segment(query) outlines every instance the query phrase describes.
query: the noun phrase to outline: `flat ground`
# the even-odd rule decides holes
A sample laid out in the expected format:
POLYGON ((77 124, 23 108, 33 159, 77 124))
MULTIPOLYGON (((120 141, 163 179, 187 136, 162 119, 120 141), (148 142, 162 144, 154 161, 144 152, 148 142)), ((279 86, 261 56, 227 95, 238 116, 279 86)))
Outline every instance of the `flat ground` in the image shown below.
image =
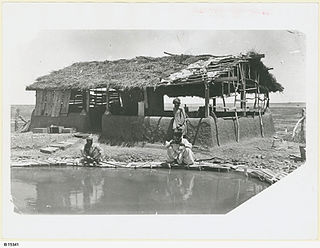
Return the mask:
MULTIPOLYGON (((291 132, 296 122, 300 116, 302 105, 294 105, 292 106, 278 106, 270 109, 274 118, 276 133, 277 136, 283 139, 283 142, 276 141, 276 147, 272 147, 274 140, 273 138, 258 138, 225 145, 208 150, 196 148, 193 149, 197 159, 207 159, 213 157, 217 157, 229 161, 244 162, 251 167, 257 167, 268 168, 274 171, 291 171, 302 164, 300 162, 296 162, 288 157, 292 154, 300 157, 299 144, 290 140, 291 132)), ((50 144, 74 138, 71 134, 34 134, 30 132, 26 133, 11 133, 11 161, 18 161, 43 160, 51 159, 68 158, 80 158, 80 151, 85 143, 85 139, 78 139, 77 143, 71 147, 65 150, 61 150, 53 154, 45 154, 40 152, 40 148, 48 146, 50 144)), ((105 144, 99 144, 105 153, 103 155, 106 160, 112 160, 124 162, 151 161, 165 161, 166 157, 166 151, 163 144, 158 143, 156 144, 139 144, 133 147, 117 146, 112 146, 105 144)), ((94 142, 98 142, 98 135, 93 135, 94 142)))
MULTIPOLYGON (((251 167, 255 167, 268 168, 274 171, 290 171, 301 165, 289 158, 289 154, 300 155, 299 146, 301 144, 286 141, 279 143, 276 148, 272 148, 273 138, 258 138, 249 140, 242 141, 241 144, 235 143, 225 145, 208 150, 202 150, 196 147, 194 151, 197 159, 206 159, 216 157, 229 161, 244 162, 251 167)), ((85 139, 78 139, 77 143, 71 147, 65 150, 61 150, 53 154, 45 154, 40 152, 40 148, 56 142, 72 138, 72 135, 66 134, 34 134, 30 133, 12 134, 12 142, 11 157, 12 161, 19 161, 42 160, 53 159, 80 158, 80 151, 85 143, 85 139)), ((166 150, 162 144, 159 143, 155 144, 142 144, 132 147, 112 146, 105 144, 99 144, 103 151, 103 157, 107 160, 112 160, 124 162, 151 161, 165 161, 166 157, 166 150)), ((94 142, 98 142, 98 136, 94 134, 94 142)))

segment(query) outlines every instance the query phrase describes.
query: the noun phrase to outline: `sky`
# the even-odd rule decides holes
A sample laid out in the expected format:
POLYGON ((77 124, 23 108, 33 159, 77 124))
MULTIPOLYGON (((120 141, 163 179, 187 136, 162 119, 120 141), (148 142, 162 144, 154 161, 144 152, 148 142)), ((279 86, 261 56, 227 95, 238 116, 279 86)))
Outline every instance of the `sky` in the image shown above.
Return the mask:
POLYGON ((37 77, 45 75, 55 70, 61 69, 76 62, 85 61, 95 61, 114 60, 122 58, 132 58, 138 56, 165 56, 164 51, 176 54, 189 54, 193 55, 202 54, 224 55, 244 53, 251 50, 265 54, 265 58, 262 60, 264 64, 275 69, 270 71, 284 87, 284 92, 271 94, 271 102, 306 102, 305 83, 305 35, 297 31, 283 30, 215 30, 104 30, 43 30, 29 34, 21 39, 13 40, 6 52, 8 58, 5 62, 8 69, 10 88, 16 92, 10 99, 11 104, 35 104, 35 93, 25 91, 25 87, 34 82, 37 77))

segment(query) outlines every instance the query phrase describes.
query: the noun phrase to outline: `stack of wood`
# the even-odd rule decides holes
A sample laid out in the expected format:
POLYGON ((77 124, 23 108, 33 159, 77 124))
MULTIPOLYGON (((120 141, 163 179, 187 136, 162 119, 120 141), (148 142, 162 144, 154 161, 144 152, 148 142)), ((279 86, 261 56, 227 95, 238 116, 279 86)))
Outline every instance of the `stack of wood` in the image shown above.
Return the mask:
POLYGON ((51 125, 51 126, 44 128, 33 128, 32 131, 34 133, 51 133, 55 134, 66 133, 74 133, 75 131, 75 129, 73 128, 67 128, 63 126, 59 126, 51 125))

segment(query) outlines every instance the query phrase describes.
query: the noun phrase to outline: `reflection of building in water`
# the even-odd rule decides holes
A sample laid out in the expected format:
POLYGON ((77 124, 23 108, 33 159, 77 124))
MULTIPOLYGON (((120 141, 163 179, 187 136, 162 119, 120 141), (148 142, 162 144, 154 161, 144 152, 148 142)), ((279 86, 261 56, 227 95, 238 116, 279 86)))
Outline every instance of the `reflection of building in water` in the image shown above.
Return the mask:
POLYGON ((50 182, 38 182, 36 186, 36 190, 37 194, 36 199, 36 207, 38 212, 41 213, 48 213, 61 212, 62 210, 70 207, 70 192, 68 189, 68 185, 67 185, 63 183, 56 182, 52 182, 48 181, 50 182))
POLYGON ((150 173, 137 171, 125 173, 122 171, 114 171, 113 174, 105 178, 101 176, 97 177, 91 174, 83 175, 80 179, 68 181, 68 183, 39 183, 37 186, 37 207, 39 212, 61 212, 65 211, 95 213, 135 213, 139 214, 148 213, 178 213, 182 214, 189 213, 204 213, 223 214, 234 208, 265 188, 261 185, 257 185, 245 178, 239 178, 232 175, 225 174, 215 175, 209 172, 195 173, 188 171, 173 171, 166 173, 150 173))
POLYGON ((91 208, 94 205, 99 202, 99 201, 103 195, 103 189, 104 179, 103 179, 97 184, 91 180, 90 176, 87 176, 82 180, 81 185, 79 190, 71 191, 70 194, 70 198, 71 208, 79 210, 87 210, 91 208))
POLYGON ((219 213, 221 210, 221 213, 225 213, 233 209, 264 189, 262 185, 257 186, 254 182, 246 180, 248 178, 234 178, 228 180, 228 178, 224 178, 224 180, 218 179, 217 181, 216 196, 211 199, 215 199, 214 207, 214 211, 219 213))
POLYGON ((137 170, 133 172, 129 171, 125 172, 117 170, 112 172, 105 182, 103 188, 104 194, 101 200, 102 204, 96 206, 96 211, 100 212, 111 213, 150 213, 154 213, 153 210, 156 209, 156 203, 150 199, 150 193, 154 187, 154 183, 156 183, 158 179, 155 177, 153 181, 150 177, 146 175, 142 176, 143 172, 137 170))
POLYGON ((34 172, 27 172, 23 171, 13 176, 12 194, 15 205, 20 207, 19 212, 28 213, 59 213, 118 214, 171 214, 211 214, 226 213, 261 191, 266 188, 266 184, 231 173, 218 173, 202 171, 168 170, 124 170, 80 169, 78 170, 43 170, 37 171, 37 177, 33 176, 34 172))
POLYGON ((14 211, 18 213, 32 213, 35 211, 36 205, 36 187, 35 185, 19 181, 13 180, 11 186, 11 193, 12 199, 14 206, 14 211))
POLYGON ((90 174, 82 180, 71 180, 67 182, 53 182, 49 180, 48 182, 41 182, 37 183, 36 190, 37 194, 36 199, 36 207, 38 212, 43 213, 51 212, 52 213, 59 212, 72 211, 76 211, 76 212, 89 209, 91 205, 93 205, 97 203, 103 194, 102 186, 104 182, 102 180, 99 182, 95 182, 90 179, 90 174))
POLYGON ((170 198, 172 205, 173 209, 181 208, 182 213, 185 208, 184 205, 187 204, 187 200, 192 196, 194 184, 195 175, 193 174, 185 174, 187 173, 176 174, 176 172, 173 176, 170 172, 167 177, 167 181, 166 182, 167 186, 166 191, 166 195, 170 198))

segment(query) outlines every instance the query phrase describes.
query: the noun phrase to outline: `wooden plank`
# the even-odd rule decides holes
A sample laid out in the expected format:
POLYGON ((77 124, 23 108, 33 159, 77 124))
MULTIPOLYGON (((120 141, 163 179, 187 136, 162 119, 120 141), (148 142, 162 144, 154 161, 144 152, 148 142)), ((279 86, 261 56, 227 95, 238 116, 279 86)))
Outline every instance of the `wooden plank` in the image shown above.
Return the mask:
POLYGON ((60 112, 61 115, 67 115, 69 110, 69 104, 71 93, 71 91, 69 90, 65 91, 63 91, 62 94, 62 104, 60 112))
POLYGON ((56 91, 54 92, 53 103, 51 115, 53 117, 58 117, 60 113, 61 108, 62 92, 63 91, 56 91))
POLYGON ((62 131, 62 133, 71 133, 75 132, 75 129, 73 128, 63 128, 62 131))
POLYGON ((240 93, 242 91, 246 91, 255 90, 258 88, 254 87, 252 88, 247 88, 244 90, 240 90, 240 93))
POLYGON ((84 133, 75 133, 74 136, 75 137, 84 139, 90 136, 90 134, 84 133))
POLYGON ((240 136, 240 129, 239 120, 237 112, 237 110, 235 110, 236 127, 236 142, 239 142, 240 136))
POLYGON ((261 136, 264 137, 264 127, 262 117, 261 111, 260 107, 258 111, 259 115, 259 120, 260 126, 261 136))
POLYGON ((46 153, 50 154, 55 152, 61 149, 57 148, 58 147, 45 147, 47 148, 42 148, 41 147, 40 152, 45 153, 46 153))
POLYGON ((246 72, 246 68, 245 63, 242 68, 243 70, 242 69, 243 77, 243 88, 244 92, 243 96, 245 101, 243 102, 244 116, 246 116, 246 110, 247 106, 246 101, 247 103, 246 98, 246 79, 245 81, 246 74, 245 76, 246 72))
POLYGON ((109 104, 110 100, 109 87, 107 87, 106 90, 106 94, 105 98, 106 104, 105 108, 106 106, 104 114, 106 115, 110 114, 109 104))
POLYGON ((213 107, 212 111, 215 112, 216 112, 216 97, 212 97, 212 107, 213 107))
POLYGON ((46 104, 44 114, 46 116, 51 116, 52 109, 53 103, 54 91, 50 91, 52 90, 46 92, 46 104))
POLYGON ((34 133, 47 133, 48 132, 47 128, 33 128, 32 131, 34 133))
POLYGON ((244 116, 246 116, 246 88, 245 73, 245 69, 244 65, 240 64, 239 66, 241 77, 242 84, 241 99, 242 100, 241 103, 241 108, 244 109, 244 116))
POLYGON ((31 162, 13 162, 12 164, 11 162, 11 167, 29 167, 33 165, 33 163, 31 162))
POLYGON ((40 116, 42 113, 41 109, 42 105, 43 97, 43 92, 44 94, 43 90, 37 90, 36 93, 36 104, 34 114, 36 116, 40 116))
MULTIPOLYGON (((90 91, 88 90, 84 90, 82 93, 81 99, 82 105, 82 109, 84 110, 88 113, 89 112, 90 104, 90 91)), ((96 95, 95 96, 96 98, 96 95)), ((96 104, 96 101, 95 102, 96 104)))
POLYGON ((145 86, 143 89, 144 101, 145 108, 147 111, 148 107, 148 98, 147 89, 145 86))
POLYGON ((145 104, 144 106, 144 101, 140 101, 142 102, 138 102, 138 116, 145 116, 145 106, 144 108, 145 104))
POLYGON ((224 82, 227 81, 225 82, 232 81, 237 81, 237 77, 233 76, 235 77, 220 77, 214 80, 214 82, 224 82))
POLYGON ((45 113, 46 104, 47 98, 47 92, 45 89, 42 94, 42 100, 40 108, 41 108, 41 115, 44 115, 45 113))

